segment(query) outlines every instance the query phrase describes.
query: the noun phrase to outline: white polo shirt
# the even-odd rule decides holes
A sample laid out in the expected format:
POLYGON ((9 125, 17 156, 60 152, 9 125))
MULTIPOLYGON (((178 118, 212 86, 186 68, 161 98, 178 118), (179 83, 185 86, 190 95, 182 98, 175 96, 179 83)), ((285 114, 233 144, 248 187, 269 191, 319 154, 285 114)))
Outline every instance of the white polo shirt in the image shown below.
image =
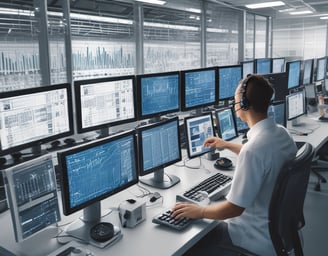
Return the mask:
POLYGON ((293 140, 288 132, 284 127, 277 125, 272 118, 268 118, 255 124, 247 133, 248 141, 242 148, 238 157, 231 189, 227 196, 227 200, 234 204, 245 208, 244 212, 240 216, 227 220, 229 233, 233 243, 262 256, 276 255, 270 236, 268 226, 268 212, 271 196, 279 171, 284 163, 294 158, 297 152, 297 148, 293 140))

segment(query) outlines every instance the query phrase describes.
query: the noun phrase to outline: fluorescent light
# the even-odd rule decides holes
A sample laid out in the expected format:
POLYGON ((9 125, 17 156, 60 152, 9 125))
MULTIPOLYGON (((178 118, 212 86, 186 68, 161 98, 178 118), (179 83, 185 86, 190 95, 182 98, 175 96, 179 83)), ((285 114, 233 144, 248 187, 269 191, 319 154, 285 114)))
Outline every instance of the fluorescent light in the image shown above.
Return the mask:
POLYGON ((293 11, 296 9, 294 8, 289 8, 280 10, 278 11, 281 13, 293 11))
POLYGON ((328 16, 322 16, 324 17, 320 17, 320 19, 328 19, 328 16))
POLYGON ((185 10, 189 12, 199 13, 199 15, 202 11, 200 9, 194 8, 186 8, 185 10))
POLYGON ((251 4, 245 5, 247 8, 252 9, 264 8, 271 7, 281 6, 285 5, 285 3, 281 1, 275 1, 273 2, 269 2, 261 3, 251 4))
POLYGON ((163 28, 179 30, 195 31, 199 31, 199 28, 197 27, 181 25, 176 25, 160 23, 150 22, 144 22, 144 26, 151 27, 163 28))
POLYGON ((26 10, 19 9, 5 8, 0 8, 0 14, 16 15, 25 16, 34 16, 34 12, 26 10))
POLYGON ((117 23, 121 24, 132 25, 133 23, 133 21, 132 20, 116 18, 107 17, 90 15, 75 13, 70 13, 70 17, 73 19, 82 20, 96 21, 100 22, 117 23))
POLYGON ((312 14, 313 12, 309 10, 306 10, 302 11, 298 11, 288 13, 291 15, 299 15, 308 14, 312 14))
POLYGON ((147 3, 152 4, 164 5, 166 2, 167 1, 157 0, 135 0, 135 1, 147 3))

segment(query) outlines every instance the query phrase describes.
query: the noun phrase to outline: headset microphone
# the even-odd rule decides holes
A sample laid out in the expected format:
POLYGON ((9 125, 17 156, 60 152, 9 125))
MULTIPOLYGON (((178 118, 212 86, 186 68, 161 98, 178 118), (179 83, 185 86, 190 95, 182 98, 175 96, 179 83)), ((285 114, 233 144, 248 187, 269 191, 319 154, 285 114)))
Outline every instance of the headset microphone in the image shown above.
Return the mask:
POLYGON ((234 110, 234 113, 236 113, 243 108, 239 108, 236 110, 234 110))

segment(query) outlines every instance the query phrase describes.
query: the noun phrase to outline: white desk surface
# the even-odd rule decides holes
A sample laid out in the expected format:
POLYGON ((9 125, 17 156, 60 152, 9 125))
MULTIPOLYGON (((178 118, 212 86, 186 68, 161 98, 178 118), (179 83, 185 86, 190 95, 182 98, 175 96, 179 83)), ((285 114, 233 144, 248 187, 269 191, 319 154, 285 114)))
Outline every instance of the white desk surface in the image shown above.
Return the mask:
MULTIPOLYGON (((151 206, 147 207, 146 214, 146 220, 132 229, 126 228, 122 228, 120 224, 117 211, 111 212, 112 223, 118 225, 121 229, 123 236, 121 240, 110 246, 101 249, 88 245, 81 244, 81 247, 85 247, 95 255, 110 255, 121 256, 131 255, 154 256, 181 255, 214 227, 216 222, 209 220, 199 220, 194 223, 184 231, 175 231, 152 223, 152 217, 175 205, 175 196, 186 190, 203 179, 217 171, 213 166, 213 162, 208 160, 203 155, 202 160, 203 169, 192 169, 185 166, 181 167, 184 162, 180 162, 165 169, 165 173, 174 174, 180 178, 181 182, 169 189, 164 190, 156 189, 143 185, 153 192, 158 191, 163 197, 163 203, 160 203, 160 199, 151 206)), ((0 214, 0 223, 1 227, 0 238, 0 244, 17 255, 24 256, 43 256, 52 252, 61 246, 53 236, 55 232, 43 231, 22 243, 15 243, 13 229, 9 211, 0 214)), ((301 118, 300 125, 293 127, 288 122, 288 127, 292 132, 296 131, 309 134, 306 136, 293 135, 296 141, 307 141, 316 147, 321 145, 323 140, 327 140, 328 134, 328 123, 316 122, 317 116, 307 116, 301 118)), ((117 208, 121 202, 130 198, 134 198, 141 193, 137 185, 108 198, 102 201, 102 209, 111 208, 117 208)), ((67 224, 82 215, 81 211, 69 216, 62 215, 62 220, 59 225, 67 224)), ((235 163, 237 156, 231 152, 224 150, 220 154, 229 158, 235 163)), ((198 166, 200 162, 199 157, 185 162, 186 166, 198 166)), ((228 175, 233 175, 233 171, 221 171, 228 175)), ((240 136, 235 142, 241 142, 240 136)), ((182 154, 186 157, 185 149, 182 154)))

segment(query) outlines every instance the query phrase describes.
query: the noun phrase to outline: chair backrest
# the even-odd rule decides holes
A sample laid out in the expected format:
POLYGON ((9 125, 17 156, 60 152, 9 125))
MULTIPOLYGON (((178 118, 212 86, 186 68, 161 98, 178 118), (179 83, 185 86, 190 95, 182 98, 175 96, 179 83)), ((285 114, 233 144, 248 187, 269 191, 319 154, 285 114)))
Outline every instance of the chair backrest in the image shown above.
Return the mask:
POLYGON ((269 210, 269 229, 271 238, 277 255, 288 255, 288 252, 294 250, 295 256, 303 255, 302 248, 299 237, 298 232, 305 224, 303 209, 304 203, 310 172, 310 166, 314 153, 314 149, 312 145, 306 142, 298 151, 294 160, 284 166, 277 179, 271 199, 269 210))

